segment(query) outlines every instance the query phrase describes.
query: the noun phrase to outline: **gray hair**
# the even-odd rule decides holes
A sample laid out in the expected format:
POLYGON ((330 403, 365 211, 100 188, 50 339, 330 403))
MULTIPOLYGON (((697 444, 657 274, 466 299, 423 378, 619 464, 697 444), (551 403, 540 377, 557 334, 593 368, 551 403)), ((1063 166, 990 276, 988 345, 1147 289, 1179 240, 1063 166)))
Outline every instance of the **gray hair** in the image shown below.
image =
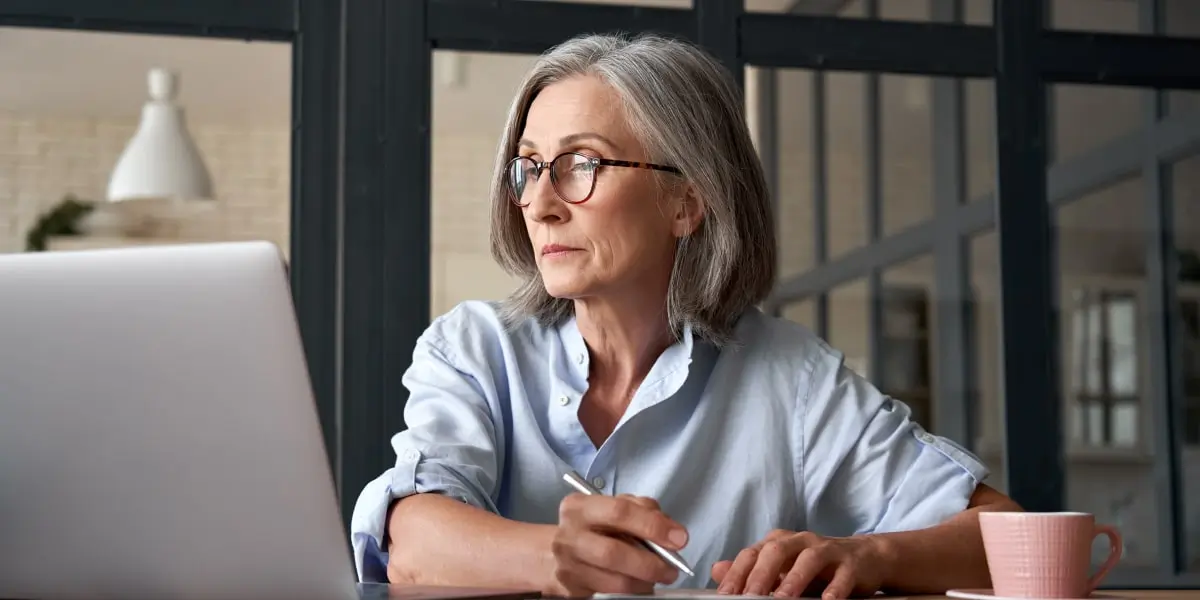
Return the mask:
POLYGON ((544 54, 525 78, 512 105, 499 148, 492 185, 491 247, 494 258, 508 272, 523 279, 519 287, 501 306, 501 317, 510 325, 533 316, 546 325, 558 324, 573 313, 573 301, 549 296, 540 277, 521 209, 509 200, 504 166, 516 153, 530 105, 538 92, 553 83, 579 75, 596 75, 613 88, 622 99, 625 115, 652 161, 677 166, 705 209, 703 222, 692 235, 679 240, 664 309, 672 332, 678 337, 688 324, 696 336, 722 346, 732 342, 735 322, 749 308, 762 302, 771 290, 776 276, 775 229, 765 177, 746 125, 742 95, 727 69, 699 48, 687 43, 658 36, 586 35, 569 40, 544 54))

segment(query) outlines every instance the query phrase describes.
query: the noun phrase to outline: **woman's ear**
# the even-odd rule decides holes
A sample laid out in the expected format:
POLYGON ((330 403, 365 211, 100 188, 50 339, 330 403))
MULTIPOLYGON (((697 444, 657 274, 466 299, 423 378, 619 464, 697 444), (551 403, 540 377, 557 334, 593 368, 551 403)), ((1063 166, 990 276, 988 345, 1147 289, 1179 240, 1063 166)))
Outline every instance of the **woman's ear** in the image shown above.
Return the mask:
POLYGON ((692 186, 686 185, 675 206, 675 213, 673 217, 673 234, 678 238, 686 237, 694 233, 699 227, 705 215, 705 206, 695 192, 692 186))

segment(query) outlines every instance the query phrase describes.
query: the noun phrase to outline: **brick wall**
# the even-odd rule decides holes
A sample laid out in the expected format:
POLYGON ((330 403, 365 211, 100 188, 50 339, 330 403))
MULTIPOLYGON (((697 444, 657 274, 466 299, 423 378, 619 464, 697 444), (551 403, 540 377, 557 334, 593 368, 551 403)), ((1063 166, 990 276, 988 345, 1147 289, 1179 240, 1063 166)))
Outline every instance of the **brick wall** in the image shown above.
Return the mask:
MULTIPOLYGON (((136 120, 31 116, 0 111, 0 252, 23 252, 27 233, 39 216, 70 194, 92 201, 103 199, 112 168, 136 127, 136 120)), ((496 141, 489 135, 440 131, 434 136, 432 284, 431 315, 439 315, 465 299, 504 297, 516 284, 492 262, 488 249, 488 184, 496 141)), ((290 132, 285 128, 194 123, 189 128, 210 169, 218 199, 212 208, 185 222, 180 235, 189 239, 211 240, 266 239, 289 251, 290 132)))
MULTIPOLYGON (((136 127, 136 120, 31 116, 0 111, 0 252, 22 252, 27 232, 42 212, 50 209, 67 194, 94 201, 103 200, 111 170, 136 127)), ((219 200, 212 208, 184 224, 182 236, 208 240, 265 239, 276 243, 287 252, 289 235, 290 135, 286 128, 262 128, 194 123, 190 128, 209 168, 219 200)))
POLYGON ((489 248, 490 184, 497 140, 490 132, 460 133, 445 130, 438 126, 440 119, 435 118, 431 183, 432 187, 431 276, 431 317, 443 314, 462 301, 470 299, 502 299, 516 287, 516 280, 505 273, 492 259, 489 248))

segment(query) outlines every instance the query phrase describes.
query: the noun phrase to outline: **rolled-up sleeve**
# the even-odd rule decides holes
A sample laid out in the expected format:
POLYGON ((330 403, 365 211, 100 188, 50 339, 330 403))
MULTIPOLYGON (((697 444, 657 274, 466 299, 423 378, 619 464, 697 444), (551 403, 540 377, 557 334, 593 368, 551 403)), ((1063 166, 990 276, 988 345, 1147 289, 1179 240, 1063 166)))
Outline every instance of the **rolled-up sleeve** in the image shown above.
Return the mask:
POLYGON ((417 493, 439 493, 491 512, 496 512, 495 497, 502 447, 498 440, 490 407, 495 395, 487 392, 476 377, 462 368, 454 349, 438 332, 437 321, 417 342, 413 362, 402 379, 410 394, 404 412, 407 429, 390 440, 396 456, 395 465, 366 485, 358 497, 351 519, 351 539, 359 580, 365 582, 387 582, 387 549, 385 543, 387 512, 393 501, 417 493))
POLYGON ((819 533, 839 536, 920 529, 936 525, 965 509, 978 484, 988 477, 988 470, 980 460, 951 440, 929 433, 916 423, 908 406, 885 395, 838 361, 836 365, 818 366, 808 387, 800 421, 801 483, 808 528, 819 533))

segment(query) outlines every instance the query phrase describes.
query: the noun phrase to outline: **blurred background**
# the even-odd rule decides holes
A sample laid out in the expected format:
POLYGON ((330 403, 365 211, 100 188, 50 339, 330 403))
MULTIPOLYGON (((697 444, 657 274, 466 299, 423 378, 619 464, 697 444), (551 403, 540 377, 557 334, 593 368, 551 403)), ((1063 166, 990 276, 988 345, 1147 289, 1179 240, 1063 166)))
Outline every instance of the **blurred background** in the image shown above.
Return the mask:
POLYGON ((575 34, 595 30, 654 31, 699 41, 735 72, 745 88, 746 115, 774 191, 782 279, 765 309, 811 327, 845 353, 846 363, 913 408, 922 425, 975 451, 994 469, 991 483, 1034 510, 1086 510, 1124 530, 1125 558, 1110 585, 1171 586, 1200 582, 1200 169, 1200 4, 1195 0, 995 0, 636 0, 581 2, 538 0, 176 0, 105 7, 78 0, 0 1, 0 253, 245 239, 275 241, 288 259, 320 413, 347 516, 361 485, 393 461, 386 439, 403 427, 401 375, 423 326, 464 299, 502 299, 516 284, 489 256, 487 195, 496 144, 515 87, 540 51, 575 34))

